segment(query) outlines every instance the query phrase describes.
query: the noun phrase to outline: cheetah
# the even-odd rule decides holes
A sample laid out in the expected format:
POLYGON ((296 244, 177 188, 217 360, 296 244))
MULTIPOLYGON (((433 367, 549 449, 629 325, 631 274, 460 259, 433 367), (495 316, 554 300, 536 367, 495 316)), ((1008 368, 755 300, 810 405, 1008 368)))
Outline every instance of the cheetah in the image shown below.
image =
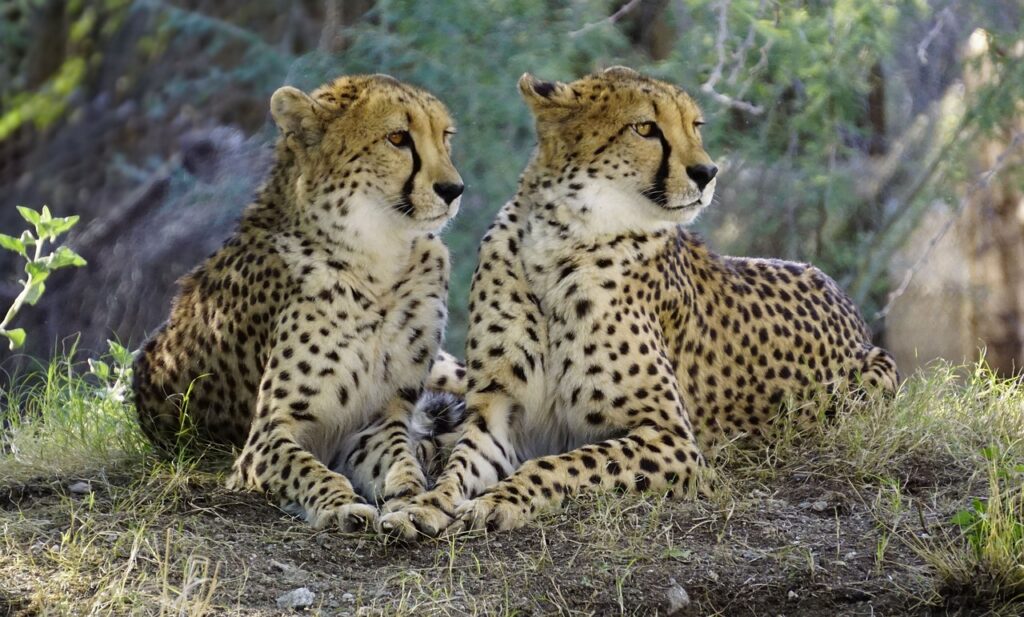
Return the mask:
POLYGON ((185 427, 199 441, 241 447, 227 485, 234 489, 255 489, 276 495, 284 506, 298 509, 315 528, 333 525, 349 529, 373 523, 377 513, 374 503, 425 491, 425 477, 414 452, 413 410, 426 384, 457 393, 465 389, 465 373, 452 357, 439 350, 447 314, 449 255, 436 233, 458 212, 463 183, 450 158, 450 140, 456 129, 444 105, 431 94, 385 75, 343 76, 308 94, 290 86, 277 89, 270 101, 271 114, 280 132, 270 176, 243 214, 236 232, 207 260, 182 279, 167 322, 145 344, 135 363, 133 388, 141 427, 152 442, 167 449, 176 446, 185 427))
MULTIPOLYGON (((868 330, 853 303, 828 276, 810 265, 777 260, 720 257, 682 228, 712 203, 718 169, 701 144, 701 111, 683 90, 621 66, 566 84, 522 76, 518 88, 535 117, 539 144, 512 201, 506 204, 482 241, 469 304, 467 419, 437 486, 379 519, 382 530, 409 537, 461 528, 511 529, 522 525, 541 510, 559 506, 567 496, 589 489, 628 491, 665 490, 679 495, 708 491, 708 449, 737 435, 761 435, 791 400, 805 397, 816 388, 895 391, 899 380, 891 354, 871 344, 868 330)), ((808 421, 814 416, 806 408, 795 413, 808 421)))

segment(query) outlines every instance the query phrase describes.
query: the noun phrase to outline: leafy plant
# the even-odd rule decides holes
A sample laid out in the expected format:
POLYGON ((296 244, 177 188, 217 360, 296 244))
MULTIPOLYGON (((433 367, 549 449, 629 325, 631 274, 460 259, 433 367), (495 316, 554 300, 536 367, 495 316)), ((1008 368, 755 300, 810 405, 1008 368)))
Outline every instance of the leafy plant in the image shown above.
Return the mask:
POLYGON ((981 454, 989 462, 989 495, 987 499, 974 498, 969 507, 956 512, 950 522, 959 527, 969 547, 963 565, 964 579, 985 581, 992 595, 1014 598, 1024 594, 1024 464, 1013 460, 994 446, 983 448, 981 454))
POLYGON ((126 400, 131 381, 132 372, 133 354, 128 348, 113 340, 108 340, 108 353, 103 357, 107 359, 88 359, 89 373, 95 377, 100 383, 100 393, 102 397, 121 402, 126 400))
POLYGON ((990 484, 991 494, 988 500, 974 498, 970 506, 955 513, 950 522, 958 526, 972 548, 979 557, 983 556, 995 536, 1000 536, 999 541, 1016 551, 1022 568, 1024 568, 1024 512, 1021 492, 1024 488, 1024 463, 1010 463, 1003 458, 998 447, 990 446, 981 450, 981 454, 990 463, 990 484))
POLYGON ((35 228, 35 233, 26 229, 18 238, 0 233, 0 247, 19 254, 26 260, 25 270, 27 277, 19 282, 23 288, 14 300, 0 325, 0 334, 8 338, 12 351, 24 345, 26 334, 23 328, 8 329, 10 324, 24 305, 35 305, 46 289, 45 282, 54 271, 67 267, 80 267, 87 264, 82 257, 66 246, 58 246, 51 254, 46 251, 46 243, 55 243, 58 237, 71 229, 79 221, 79 216, 53 217, 46 205, 39 212, 24 206, 16 207, 22 217, 35 228))

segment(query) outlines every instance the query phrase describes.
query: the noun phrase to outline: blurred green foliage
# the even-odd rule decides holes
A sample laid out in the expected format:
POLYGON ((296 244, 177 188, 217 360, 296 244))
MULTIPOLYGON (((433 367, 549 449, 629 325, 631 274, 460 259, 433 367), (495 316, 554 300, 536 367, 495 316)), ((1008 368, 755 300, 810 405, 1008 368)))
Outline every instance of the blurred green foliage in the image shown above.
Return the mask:
MULTIPOLYGON (((1005 52, 1021 37, 1021 8, 1011 0, 951 3, 928 0, 809 0, 789 2, 762 0, 651 0, 581 2, 570 0, 363 0, 366 11, 333 25, 323 18, 320 43, 309 40, 311 31, 273 27, 275 14, 289 15, 323 3, 254 1, 221 6, 207 2, 76 0, 65 9, 70 21, 63 64, 40 84, 0 87, 0 143, 15 125, 32 120, 43 129, 68 110, 71 92, 85 90, 108 41, 130 26, 139 30, 127 58, 102 73, 119 97, 145 83, 137 97, 148 122, 167 123, 184 108, 257 131, 260 119, 265 140, 273 137, 266 115, 268 95, 283 82, 309 89, 343 73, 384 72, 431 90, 447 103, 460 127, 453 156, 467 184, 462 212, 445 234, 454 258, 448 347, 460 354, 464 335, 469 280, 476 261, 476 246, 497 209, 511 196, 534 143, 530 118, 515 89, 516 78, 526 70, 543 78, 566 80, 614 64, 625 64, 680 85, 701 102, 709 123, 704 132, 708 149, 723 168, 717 202, 697 225, 720 251, 813 261, 848 286, 870 318, 887 292, 886 265, 926 205, 938 197, 954 204, 973 177, 963 162, 978 139, 999 130, 1017 111, 1024 86, 1024 63, 1005 52), (996 75, 961 104, 968 112, 952 117, 938 107, 948 88, 966 69, 958 53, 973 27, 987 27, 993 44, 985 56, 996 75), (884 170, 877 163, 893 152, 902 153, 884 170), (905 135, 923 117, 924 129, 905 135)), ((24 31, 5 23, 0 33, 16 43, 24 31)), ((5 61, 2 74, 15 78, 25 71, 5 61)), ((44 0, 19 0, 27 8, 44 0)))

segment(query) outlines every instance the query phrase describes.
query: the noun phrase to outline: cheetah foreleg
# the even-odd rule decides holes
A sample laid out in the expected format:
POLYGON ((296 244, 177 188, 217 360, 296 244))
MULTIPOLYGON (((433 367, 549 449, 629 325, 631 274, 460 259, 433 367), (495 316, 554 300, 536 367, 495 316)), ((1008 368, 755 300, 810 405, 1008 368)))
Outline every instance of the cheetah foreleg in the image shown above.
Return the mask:
POLYGON ((347 438, 342 450, 336 457, 337 462, 332 468, 350 478, 362 494, 379 504, 398 498, 406 497, 424 492, 426 488, 425 475, 415 453, 410 432, 412 404, 405 398, 415 396, 410 391, 390 402, 382 416, 360 431, 347 438))
POLYGON ((401 508, 383 515, 379 524, 382 532, 410 539, 420 536, 437 536, 455 521, 455 509, 459 504, 498 482, 518 466, 518 460, 508 435, 509 417, 515 406, 513 399, 503 396, 478 395, 473 399, 480 407, 469 407, 461 435, 453 448, 444 471, 433 489, 402 504, 401 508))
POLYGON ((318 529, 333 526, 349 531, 364 529, 376 519, 376 509, 366 503, 355 491, 347 478, 330 470, 296 442, 286 422, 276 423, 271 421, 254 423, 249 441, 234 465, 233 471, 228 481, 228 488, 233 490, 254 489, 277 494, 283 506, 298 506, 312 526, 318 529))
POLYGON ((676 429, 644 426, 633 430, 628 436, 585 446, 562 455, 552 455, 526 461, 516 472, 477 498, 464 502, 456 508, 457 526, 464 529, 506 530, 520 527, 542 511, 560 507, 565 498, 585 490, 614 490, 622 492, 635 490, 706 491, 708 475, 707 467, 692 434, 683 427, 676 429))

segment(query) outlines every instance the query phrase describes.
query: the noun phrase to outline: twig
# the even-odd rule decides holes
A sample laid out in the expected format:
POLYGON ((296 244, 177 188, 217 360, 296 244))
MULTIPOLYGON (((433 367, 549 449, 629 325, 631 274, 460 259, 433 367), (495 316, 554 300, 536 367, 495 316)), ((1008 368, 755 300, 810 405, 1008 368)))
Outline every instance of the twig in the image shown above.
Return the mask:
POLYGON ((341 49, 342 45, 340 33, 343 22, 342 13, 343 9, 341 0, 327 0, 325 3, 325 16, 320 38, 318 44, 318 50, 322 52, 335 53, 341 49))
POLYGON ((934 25, 917 46, 917 56, 921 64, 925 66, 928 62, 927 57, 927 49, 933 41, 941 32, 946 23, 953 23, 955 16, 948 5, 939 14, 934 25))
POLYGON ((615 24, 635 9, 641 4, 641 0, 630 0, 614 13, 608 17, 599 21, 587 24, 578 29, 568 33, 568 37, 575 38, 591 30, 607 24, 615 24))
POLYGON ((712 88, 702 85, 701 90, 709 95, 718 102, 729 107, 749 113, 752 115, 760 115, 764 113, 764 109, 762 106, 736 99, 716 91, 712 88))
POLYGON ((707 80, 702 84, 702 88, 706 91, 714 91, 714 87, 721 78, 726 60, 725 44, 729 34, 727 20, 728 11, 730 2, 729 0, 721 0, 715 4, 718 12, 718 30, 716 35, 715 46, 718 60, 707 80))
POLYGON ((729 36, 728 21, 729 0, 720 0, 715 7, 718 13, 718 28, 715 41, 715 46, 717 57, 717 62, 707 79, 700 87, 701 91, 709 95, 716 101, 726 106, 755 115, 761 115, 765 110, 761 106, 737 99, 715 90, 715 86, 722 77, 724 68, 727 61, 726 42, 729 36))
POLYGON ((906 292, 913 278, 927 261, 935 247, 952 227, 966 207, 971 197, 978 191, 986 188, 993 178, 1001 171, 1006 159, 1013 150, 1024 141, 1024 131, 1018 131, 1008 145, 998 157, 992 167, 979 175, 978 179, 968 187, 956 208, 945 223, 929 241, 924 251, 911 267, 906 271, 900 285, 888 295, 886 305, 872 317, 876 321, 887 316, 891 310, 896 300, 906 292))

